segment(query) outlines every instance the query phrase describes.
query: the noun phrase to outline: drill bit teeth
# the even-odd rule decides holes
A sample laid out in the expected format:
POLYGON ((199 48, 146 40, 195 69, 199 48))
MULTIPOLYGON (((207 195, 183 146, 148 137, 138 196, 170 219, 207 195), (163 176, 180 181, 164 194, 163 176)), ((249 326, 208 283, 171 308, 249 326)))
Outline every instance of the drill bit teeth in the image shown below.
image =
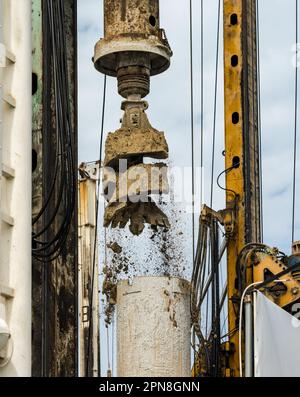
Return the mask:
POLYGON ((110 224, 112 228, 124 228, 129 222, 129 228, 132 234, 137 236, 141 234, 145 228, 145 224, 149 224, 153 227, 162 227, 166 229, 170 229, 170 224, 168 218, 157 206, 152 200, 146 203, 115 203, 111 204, 106 208, 104 226, 109 228, 110 224))

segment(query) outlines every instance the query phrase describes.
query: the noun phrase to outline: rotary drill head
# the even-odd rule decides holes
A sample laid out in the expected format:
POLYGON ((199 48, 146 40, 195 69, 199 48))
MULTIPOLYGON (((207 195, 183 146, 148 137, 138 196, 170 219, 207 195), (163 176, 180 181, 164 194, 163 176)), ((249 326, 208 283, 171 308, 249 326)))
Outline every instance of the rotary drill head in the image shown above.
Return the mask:
POLYGON ((117 77, 118 81, 118 88, 120 95, 127 99, 131 95, 138 95, 142 98, 148 94, 150 89, 150 76, 156 75, 165 71, 170 65, 170 60, 172 53, 167 39, 164 30, 160 28, 159 13, 159 0, 104 0, 104 38, 100 39, 95 47, 94 63, 97 70, 109 76, 117 77))
POLYGON ((118 78, 118 93, 126 99, 122 104, 124 114, 121 128, 114 132, 109 133, 105 144, 104 177, 104 192, 108 203, 105 213, 104 225, 123 228, 128 224, 131 232, 135 235, 141 234, 146 224, 156 227, 169 228, 170 224, 167 217, 157 206, 150 196, 154 194, 165 194, 169 192, 166 168, 165 163, 151 164, 144 164, 144 158, 151 158, 165 161, 168 157, 168 146, 163 132, 154 129, 149 122, 146 113, 148 103, 142 100, 150 91, 150 76, 161 73, 169 67, 172 53, 164 32, 159 25, 159 0, 135 0, 104 0, 105 37, 96 44, 94 60, 96 69, 105 74, 118 78))

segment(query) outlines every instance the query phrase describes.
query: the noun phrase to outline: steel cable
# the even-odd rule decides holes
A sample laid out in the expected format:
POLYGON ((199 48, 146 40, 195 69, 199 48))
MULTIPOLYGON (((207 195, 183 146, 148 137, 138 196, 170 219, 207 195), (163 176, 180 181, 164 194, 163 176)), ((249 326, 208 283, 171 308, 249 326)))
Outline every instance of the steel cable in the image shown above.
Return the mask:
POLYGON ((98 234, 98 229, 99 207, 100 196, 101 180, 102 156, 103 149, 104 131, 104 127, 106 104, 106 93, 107 81, 107 77, 105 74, 103 81, 103 89, 102 108, 101 125, 101 129, 99 149, 99 174, 97 191, 96 206, 96 216, 95 231, 93 251, 92 277, 90 289, 89 304, 89 322, 88 339, 86 363, 86 376, 88 376, 88 372, 90 356, 90 347, 92 323, 93 294, 95 277, 96 259, 97 242, 98 234))
POLYGON ((201 208, 203 203, 203 181, 204 151, 204 96, 204 7, 203 0, 201 0, 201 14, 200 21, 201 25, 200 30, 201 28, 200 37, 200 64, 201 62, 200 69, 200 107, 201 119, 200 124, 201 122, 200 145, 200 165, 201 171, 200 169, 201 174, 200 179, 201 186, 200 187, 200 202, 201 208))
POLYGON ((190 111, 191 123, 191 150, 192 172, 192 240, 193 238, 192 244, 193 262, 195 257, 195 169, 194 146, 194 75, 193 60, 194 62, 193 53, 193 7, 192 0, 190 0, 190 8, 189 6, 190 12, 190 96, 191 94, 190 103, 191 107, 190 111))
POLYGON ((65 25, 65 17, 64 2, 61 0, 51 1, 47 0, 46 8, 51 45, 50 49, 53 74, 53 87, 55 110, 55 131, 56 137, 55 164, 53 176, 48 195, 41 209, 38 214, 33 220, 33 225, 37 224, 42 215, 46 220, 46 224, 39 230, 33 233, 33 246, 32 253, 34 258, 43 262, 49 262, 54 260, 60 256, 65 246, 66 241, 68 237, 76 202, 76 171, 73 152, 73 146, 72 137, 73 133, 70 118, 71 114, 69 101, 67 51, 65 25), (63 214, 59 227, 53 232, 52 229, 56 223, 59 214, 63 214), (55 233, 52 239, 47 241, 47 237, 51 233, 55 233), (54 201, 54 205, 51 210, 50 203, 54 201), (38 239, 40 236, 42 240, 38 239))
POLYGON ((295 105, 294 128, 294 150, 293 173, 293 189, 292 212, 292 244, 295 239, 295 224, 296 202, 296 187, 297 165, 297 155, 298 121, 298 52, 299 54, 298 47, 299 26, 298 9, 298 0, 295 0, 296 16, 296 54, 295 77, 295 105))
POLYGON ((261 78, 260 55, 260 21, 259 4, 259 0, 256 0, 256 13, 257 17, 256 30, 256 35, 257 57, 257 90, 258 96, 257 94, 258 100, 258 123, 259 145, 259 165, 260 187, 260 220, 261 238, 261 242, 265 241, 264 240, 264 211, 263 204, 264 206, 263 195, 263 171, 262 148, 262 132, 261 109, 261 78))
POLYGON ((217 104, 218 82, 219 60, 220 29, 221 11, 221 0, 218 0, 218 14, 217 29, 216 58, 215 71, 214 94, 214 98, 213 121, 213 135, 212 150, 211 173, 211 186, 210 207, 214 206, 213 205, 214 183, 214 176, 215 158, 215 154, 216 132, 216 128, 217 108, 217 104))

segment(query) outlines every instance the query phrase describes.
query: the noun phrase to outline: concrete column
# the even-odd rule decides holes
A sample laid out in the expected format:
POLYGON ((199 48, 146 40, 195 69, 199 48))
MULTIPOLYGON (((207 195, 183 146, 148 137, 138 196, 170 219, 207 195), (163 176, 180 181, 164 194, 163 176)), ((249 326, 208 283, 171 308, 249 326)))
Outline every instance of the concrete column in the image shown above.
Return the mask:
POLYGON ((190 285, 186 280, 172 277, 137 277, 130 284, 128 280, 119 282, 117 289, 117 371, 119 377, 191 377, 191 342, 190 327, 191 322, 190 313, 190 285))

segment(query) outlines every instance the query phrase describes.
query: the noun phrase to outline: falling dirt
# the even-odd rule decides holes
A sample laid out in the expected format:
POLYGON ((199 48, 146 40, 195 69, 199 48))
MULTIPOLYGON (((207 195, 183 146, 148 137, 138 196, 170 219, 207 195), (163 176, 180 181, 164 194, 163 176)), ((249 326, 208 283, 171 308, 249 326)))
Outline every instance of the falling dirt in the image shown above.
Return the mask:
POLYGON ((108 244, 107 243, 107 248, 111 249, 114 253, 119 254, 123 253, 122 252, 122 247, 116 242, 112 242, 108 244))
POLYGON ((103 270, 104 282, 103 280, 102 291, 106 298, 105 313, 105 321, 106 325, 110 324, 112 320, 112 315, 113 315, 116 302, 117 290, 117 282, 118 284, 120 274, 128 274, 129 268, 129 262, 127 257, 119 253, 115 253, 112 258, 110 264, 105 266, 103 270))
POLYGON ((188 230, 187 222, 188 216, 180 205, 160 200, 158 205, 161 210, 166 213, 170 221, 170 229, 152 226, 146 226, 142 235, 138 236, 133 236, 128 227, 122 230, 116 229, 112 230, 108 230, 109 251, 107 253, 107 265, 103 272, 104 279, 103 286, 103 293, 106 298, 105 309, 105 316, 106 326, 111 323, 116 301, 116 286, 119 281, 125 279, 130 279, 137 276, 154 276, 177 277, 190 278, 190 260, 189 255, 190 251, 190 247, 186 245, 188 230))

